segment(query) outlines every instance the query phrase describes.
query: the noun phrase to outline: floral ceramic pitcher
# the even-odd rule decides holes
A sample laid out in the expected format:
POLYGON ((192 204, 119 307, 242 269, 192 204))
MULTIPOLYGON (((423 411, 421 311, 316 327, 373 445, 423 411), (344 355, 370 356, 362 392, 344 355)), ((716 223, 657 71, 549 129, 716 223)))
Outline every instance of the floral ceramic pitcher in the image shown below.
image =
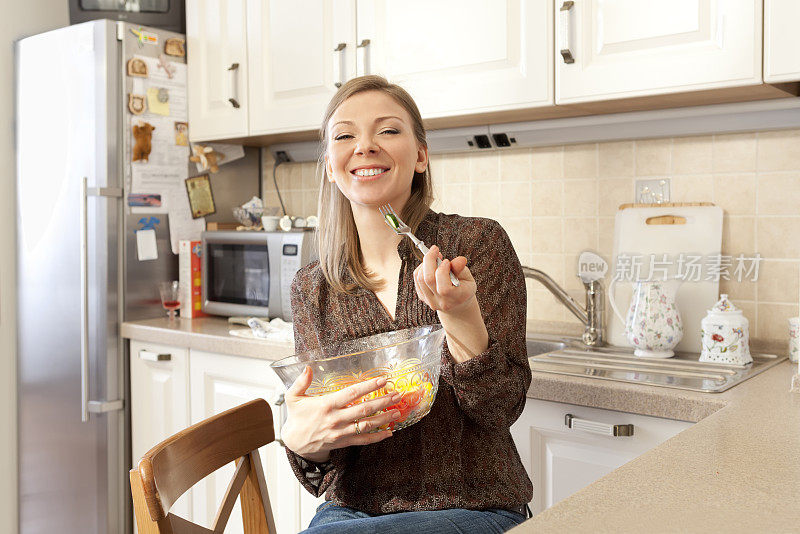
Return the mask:
POLYGON ((612 281, 608 292, 609 302, 615 314, 625 326, 624 334, 635 349, 634 355, 645 358, 668 358, 674 355, 673 349, 681 340, 684 332, 680 315, 676 304, 675 295, 682 280, 675 278, 664 280, 631 281, 634 285, 633 294, 626 319, 623 317, 615 303, 612 290, 616 280, 612 281))

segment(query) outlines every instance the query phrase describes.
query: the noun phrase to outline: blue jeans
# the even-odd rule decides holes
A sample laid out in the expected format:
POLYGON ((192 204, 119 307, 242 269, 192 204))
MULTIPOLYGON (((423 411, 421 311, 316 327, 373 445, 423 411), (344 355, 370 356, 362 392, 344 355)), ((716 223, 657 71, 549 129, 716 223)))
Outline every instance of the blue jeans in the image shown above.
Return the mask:
POLYGON ((422 534, 469 534, 473 533, 500 534, 523 522, 526 518, 518 513, 501 509, 478 510, 456 509, 402 512, 378 515, 373 515, 350 508, 336 505, 331 501, 327 501, 318 507, 317 511, 308 528, 302 534, 401 534, 405 533, 422 534))

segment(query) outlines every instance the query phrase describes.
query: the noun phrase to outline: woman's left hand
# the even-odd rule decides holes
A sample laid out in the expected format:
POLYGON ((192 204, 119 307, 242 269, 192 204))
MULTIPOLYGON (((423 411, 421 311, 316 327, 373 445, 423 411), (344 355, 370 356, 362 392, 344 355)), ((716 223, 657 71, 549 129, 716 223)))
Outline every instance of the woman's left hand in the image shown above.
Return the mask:
POLYGON ((414 271, 415 288, 419 298, 435 311, 449 314, 457 313, 471 302, 475 297, 477 288, 476 283, 470 271, 466 266, 467 260, 463 255, 452 260, 444 259, 437 268, 437 258, 441 256, 439 248, 434 245, 424 257, 422 262, 414 271), (453 286, 450 277, 451 270, 459 280, 460 286, 453 286))

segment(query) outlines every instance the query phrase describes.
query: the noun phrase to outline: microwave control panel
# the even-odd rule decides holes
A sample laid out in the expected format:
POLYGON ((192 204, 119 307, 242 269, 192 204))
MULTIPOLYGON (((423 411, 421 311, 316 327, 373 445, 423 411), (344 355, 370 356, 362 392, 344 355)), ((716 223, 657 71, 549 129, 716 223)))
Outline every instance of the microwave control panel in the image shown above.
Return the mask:
POLYGON ((291 321, 291 284, 297 271, 302 267, 301 257, 302 257, 301 248, 303 237, 303 233, 298 232, 296 233, 287 233, 282 236, 281 265, 281 272, 280 276, 281 284, 281 305, 285 321, 291 321))

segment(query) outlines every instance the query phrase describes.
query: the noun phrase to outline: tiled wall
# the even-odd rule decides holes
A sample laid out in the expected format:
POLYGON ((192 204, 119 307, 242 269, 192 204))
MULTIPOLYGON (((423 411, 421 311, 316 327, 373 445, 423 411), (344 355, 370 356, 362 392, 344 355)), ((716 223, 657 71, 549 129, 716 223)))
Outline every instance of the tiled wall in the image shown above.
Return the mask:
MULTIPOLYGON (((577 255, 585 249, 595 250, 610 262, 613 243, 614 214, 620 204, 633 201, 635 178, 670 178, 672 201, 712 201, 724 209, 722 254, 759 253, 764 257, 757 282, 721 282, 721 291, 727 292, 750 320, 752 337, 779 345, 787 340, 787 317, 798 315, 800 296, 800 129, 719 135, 627 141, 435 156, 430 159, 436 195, 435 210, 498 219, 510 235, 522 262, 547 272, 582 304, 583 288, 575 275, 577 255)), ((278 182, 290 212, 306 215, 316 211, 315 165, 309 164, 283 164, 278 170, 278 182)), ((574 324, 578 321, 537 282, 528 281, 528 318, 574 324)), ((267 162, 266 203, 276 205, 271 179, 271 162, 267 162)))

